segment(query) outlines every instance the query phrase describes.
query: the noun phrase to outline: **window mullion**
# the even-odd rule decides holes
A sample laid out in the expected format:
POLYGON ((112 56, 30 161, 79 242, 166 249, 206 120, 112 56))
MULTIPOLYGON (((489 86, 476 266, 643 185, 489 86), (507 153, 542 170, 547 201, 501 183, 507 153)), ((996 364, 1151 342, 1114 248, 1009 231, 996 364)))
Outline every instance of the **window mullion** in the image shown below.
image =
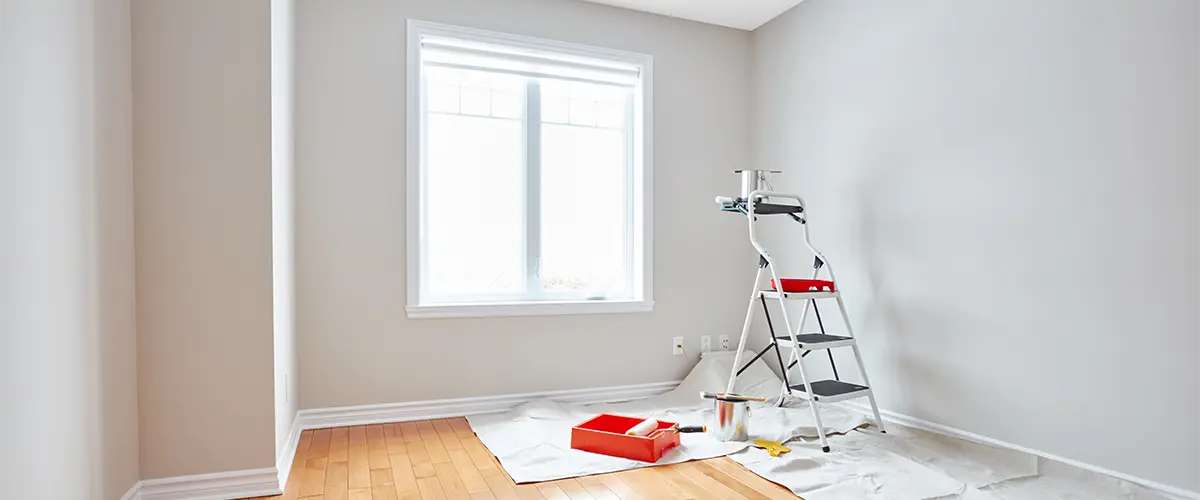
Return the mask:
POLYGON ((541 158, 542 154, 541 139, 541 96, 540 85, 536 79, 528 79, 526 87, 524 134, 525 142, 525 277, 526 284, 525 291, 529 296, 541 296, 543 291, 540 278, 541 242, 541 158))

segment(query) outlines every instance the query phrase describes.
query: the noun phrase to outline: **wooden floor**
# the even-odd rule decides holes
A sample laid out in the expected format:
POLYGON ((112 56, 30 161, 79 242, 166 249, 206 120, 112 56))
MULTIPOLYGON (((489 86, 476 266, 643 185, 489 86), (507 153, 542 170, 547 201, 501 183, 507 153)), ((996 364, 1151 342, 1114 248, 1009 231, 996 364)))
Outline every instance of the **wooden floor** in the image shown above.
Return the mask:
POLYGON ((279 500, 383 500, 454 499, 620 500, 797 499, 790 492, 750 472, 726 457, 715 459, 517 486, 477 438, 464 418, 445 419, 305 431, 301 436, 284 495, 264 498, 279 500))

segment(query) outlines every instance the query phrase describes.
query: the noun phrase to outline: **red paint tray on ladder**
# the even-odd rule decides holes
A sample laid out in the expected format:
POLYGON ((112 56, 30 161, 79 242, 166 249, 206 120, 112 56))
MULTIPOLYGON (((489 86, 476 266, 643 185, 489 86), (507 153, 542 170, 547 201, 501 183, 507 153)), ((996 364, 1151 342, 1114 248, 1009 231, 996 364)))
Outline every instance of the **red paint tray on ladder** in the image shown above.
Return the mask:
POLYGON ((608 414, 601 414, 571 428, 571 448, 589 452, 652 463, 657 462, 667 450, 680 444, 679 433, 671 430, 676 424, 672 422, 658 421, 658 429, 645 436, 634 436, 624 435, 627 431, 645 419, 608 414))

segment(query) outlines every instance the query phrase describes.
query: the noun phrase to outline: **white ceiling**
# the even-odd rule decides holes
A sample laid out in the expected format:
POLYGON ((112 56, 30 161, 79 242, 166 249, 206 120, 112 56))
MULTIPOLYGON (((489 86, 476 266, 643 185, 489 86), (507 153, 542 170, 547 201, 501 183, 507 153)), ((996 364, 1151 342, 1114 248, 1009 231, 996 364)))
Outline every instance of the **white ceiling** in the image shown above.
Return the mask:
POLYGON ((745 30, 753 30, 801 2, 803 0, 584 0, 593 2, 696 21, 745 30))

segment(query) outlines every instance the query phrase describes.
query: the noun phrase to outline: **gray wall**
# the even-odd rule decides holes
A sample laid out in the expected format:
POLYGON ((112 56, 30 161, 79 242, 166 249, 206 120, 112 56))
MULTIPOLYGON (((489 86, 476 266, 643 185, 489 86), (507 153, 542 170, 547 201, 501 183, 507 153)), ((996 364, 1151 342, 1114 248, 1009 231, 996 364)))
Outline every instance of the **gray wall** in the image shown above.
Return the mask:
POLYGON ((0 491, 0 498, 117 500, 138 481, 136 338, 134 320, 130 95, 129 10, 128 0, 51 0, 0 3, 0 67, 4 67, 0 97, 0 235, 0 306, 0 491))
MULTIPOLYGON (((883 408, 1184 488, 1200 491, 1200 429, 1193 425, 1200 410, 1200 109, 1200 1, 1057 0, 1052 2, 1029 0, 867 2, 808 0, 754 33, 756 165, 787 170, 779 184, 808 198, 815 241, 837 268, 883 408)), ((806 274, 810 257, 795 257, 791 274, 806 274)))
POLYGON ((138 0, 132 1, 137 302, 141 479, 270 467, 275 464, 275 404, 273 358, 270 2, 266 0, 208 0, 201 2, 138 0))
POLYGON ((0 319, 0 497, 45 500, 53 498, 94 499, 99 482, 92 472, 98 460, 92 438, 96 393, 88 379, 97 372, 94 288, 95 164, 92 153, 93 55, 90 50, 93 18, 89 6, 72 1, 0 3, 0 64, 3 68, 0 90, 0 225, 2 232, 0 251, 0 319), (53 483, 62 486, 51 493, 45 486, 53 483))
POLYGON ((297 13, 296 140, 297 334, 301 372, 300 403, 303 409, 679 380, 698 359, 698 335, 735 331, 741 324, 748 274, 755 266, 740 218, 714 211, 712 197, 737 188, 731 171, 749 162, 750 70, 750 33, 580 2, 551 0, 340 1, 300 0, 297 13), (407 17, 647 53, 655 57, 654 309, 653 313, 481 319, 406 319, 405 198, 405 37, 407 17), (687 337, 689 356, 672 357, 669 343, 675 334, 687 337))

